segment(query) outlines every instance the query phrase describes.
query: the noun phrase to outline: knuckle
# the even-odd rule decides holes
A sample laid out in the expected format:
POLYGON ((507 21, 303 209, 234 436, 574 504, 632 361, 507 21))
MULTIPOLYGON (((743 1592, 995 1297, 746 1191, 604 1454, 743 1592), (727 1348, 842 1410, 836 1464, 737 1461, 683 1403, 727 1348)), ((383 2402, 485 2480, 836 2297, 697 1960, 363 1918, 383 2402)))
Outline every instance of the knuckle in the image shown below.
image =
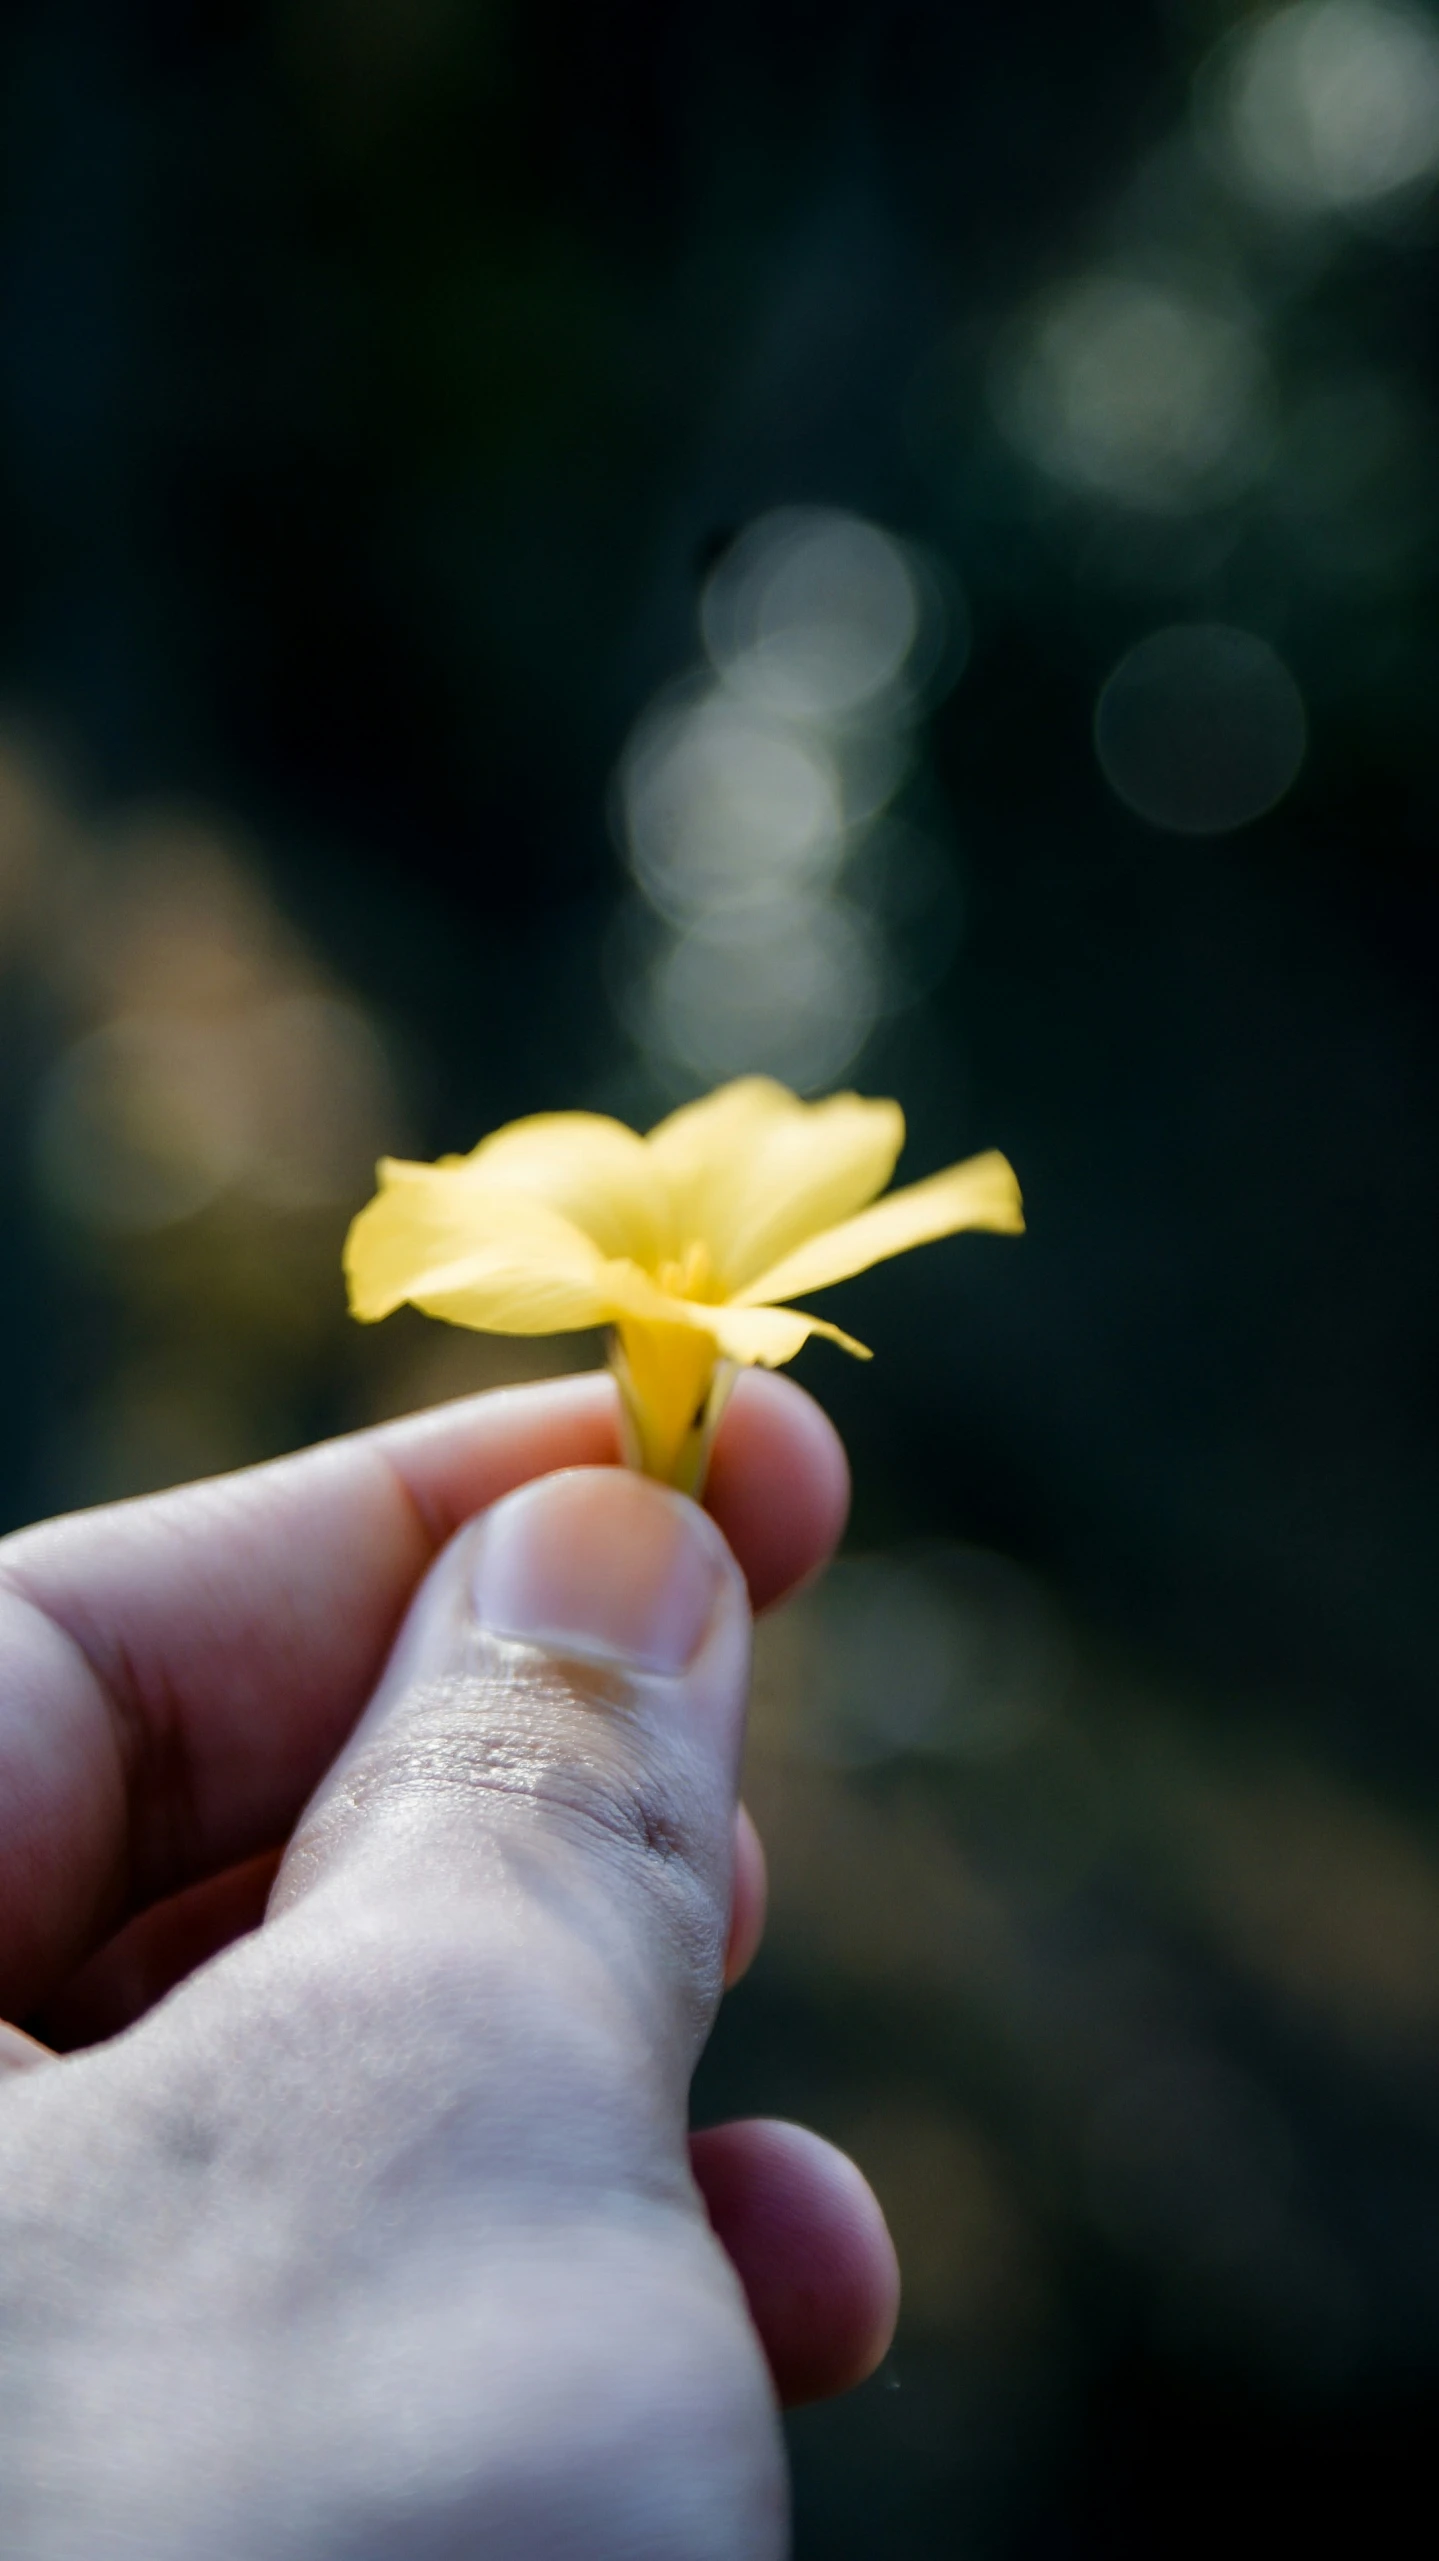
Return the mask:
POLYGON ((473 1795, 565 1816, 615 1842, 666 1858, 696 1853, 696 1826, 673 1783, 647 1762, 621 1692, 598 1676, 581 1682, 556 1669, 545 1669, 518 1686, 511 1674, 502 1679, 475 1674, 440 1681, 413 1695, 393 1730, 377 1740, 375 1755, 360 1781, 368 1791, 462 1799, 473 1795))
POLYGON ((432 1682, 413 1692, 346 1770, 339 1803, 320 1815, 360 1829, 387 1815, 475 1818, 502 1828, 543 1827, 666 1901, 672 1921, 682 1912, 700 1926, 727 1891, 727 1811, 710 1805, 682 1753, 666 1747, 641 1717, 622 1679, 597 1669, 547 1660, 528 1668, 470 1672, 432 1682))

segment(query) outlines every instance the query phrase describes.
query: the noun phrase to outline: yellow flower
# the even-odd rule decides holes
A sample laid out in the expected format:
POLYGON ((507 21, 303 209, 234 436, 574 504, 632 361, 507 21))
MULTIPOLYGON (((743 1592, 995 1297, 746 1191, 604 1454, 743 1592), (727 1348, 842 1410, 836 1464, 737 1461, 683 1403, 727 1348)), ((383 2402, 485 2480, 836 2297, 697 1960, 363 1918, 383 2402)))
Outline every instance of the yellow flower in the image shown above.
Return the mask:
POLYGON ((880 1199, 905 1137, 899 1105, 845 1093, 809 1105, 769 1079, 747 1076, 674 1113, 643 1137, 613 1119, 582 1112, 539 1115, 502 1127, 469 1154, 429 1165, 385 1160, 378 1193, 351 1225, 344 1256, 353 1314, 374 1322, 408 1300, 430 1315, 480 1330, 523 1335, 610 1326, 634 1463, 689 1492, 701 1485, 711 1435, 736 1366, 788 1362, 811 1334, 822 1334, 863 1359, 867 1349, 823 1320, 776 1303, 821 1289, 921 1243, 971 1226, 1016 1233, 1024 1227, 1018 1185, 1006 1158, 990 1151, 880 1199))

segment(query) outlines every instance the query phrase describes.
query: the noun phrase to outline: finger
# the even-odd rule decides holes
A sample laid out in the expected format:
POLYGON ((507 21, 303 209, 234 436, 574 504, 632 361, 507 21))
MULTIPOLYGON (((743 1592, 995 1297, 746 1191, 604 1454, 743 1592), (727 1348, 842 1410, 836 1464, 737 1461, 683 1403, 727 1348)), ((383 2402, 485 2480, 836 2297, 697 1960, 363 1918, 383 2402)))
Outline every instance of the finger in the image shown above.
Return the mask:
POLYGON ((733 1845, 733 1887, 723 1981, 727 1990, 742 1978, 753 1961, 762 1939, 767 1906, 767 1877, 765 1856, 761 1840, 746 1807, 741 1803, 736 1814, 733 1845))
POLYGON ((172 1896, 136 1917, 90 1958, 30 2021, 53 2049, 68 2052, 100 2041, 131 2025, 195 1969, 261 1925, 281 1854, 271 1851, 172 1896))
MULTIPOLYGON (((70 2052, 113 2036, 137 2020, 200 1965, 261 1925, 281 1854, 273 1851, 189 1888, 140 1914, 107 1942, 31 2020, 47 2042, 42 2049, 24 2035, 25 2061, 46 2050, 70 2052)), ((746 1807, 740 1805, 735 1820, 733 1886, 723 1981, 728 1989, 747 1972, 762 1940, 767 1892, 764 1850, 746 1807)))
POLYGON ((10 2073, 27 2070, 39 2064, 56 2059, 53 2051, 13 2025, 0 2020, 0 2082, 10 2073))
MULTIPOLYGON (((460 1522, 520 1484, 555 1469, 615 1459, 618 1427, 612 1381, 595 1374, 472 1400, 232 1477, 21 1532, 0 1550, 0 2010, 25 2013, 131 1913, 282 1842, 373 1687, 404 1609, 429 1560, 460 1522)), ((792 1383, 756 1374, 741 1379, 716 1440, 713 1509, 761 1603, 813 1570, 839 1533, 847 1492, 843 1456, 828 1423, 792 1383)))
POLYGON ((705 1488, 705 1507, 718 1522, 747 1579, 753 1609, 760 1612, 813 1576, 827 1561, 842 1534, 849 1507, 850 1479, 843 1445, 824 1411, 794 1382, 778 1374, 749 1370, 738 1379, 718 1433, 705 1488))
POLYGON ((739 1760, 748 1680, 750 1614, 742 1578, 714 1523, 686 1499, 629 1472, 588 1469, 558 1474, 513 1494, 453 1540, 420 1591, 376 1699, 297 1832, 278 1878, 261 1947, 286 1932, 298 1975, 390 1980, 411 2053, 420 2035, 474 2042, 474 2016, 484 2015, 489 2076, 559 2086, 564 2115, 599 2139, 625 2129, 612 2174, 628 2183, 648 2151, 679 2179, 688 2081, 719 1995, 731 1903, 739 1760))
POLYGON ((880 2205, 855 2164, 820 2137, 792 2124, 749 2119, 702 2131, 691 2136, 691 2165, 712 2223, 740 2278, 781 2399, 789 2406, 838 2394, 865 2379, 881 2361, 893 2338, 899 2303, 899 2269, 880 2205))

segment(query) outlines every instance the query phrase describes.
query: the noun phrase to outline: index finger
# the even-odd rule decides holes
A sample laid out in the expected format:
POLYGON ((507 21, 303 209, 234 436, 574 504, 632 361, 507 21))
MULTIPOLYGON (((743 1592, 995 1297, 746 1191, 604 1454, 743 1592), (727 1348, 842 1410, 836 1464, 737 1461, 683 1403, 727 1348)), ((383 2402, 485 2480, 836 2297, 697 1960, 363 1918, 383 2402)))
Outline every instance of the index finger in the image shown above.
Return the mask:
MULTIPOLYGON (((43 1525, 0 1544, 0 2014, 23 2014, 131 1912, 282 1842, 369 1697, 411 1593, 434 1555, 461 1522, 525 1481, 555 1469, 618 1460, 618 1414, 611 1380, 592 1374, 473 1399, 363 1433, 231 1477, 43 1525)), ((740 1380, 717 1441, 707 1502, 745 1571, 756 1606, 763 1606, 822 1562, 840 1532, 848 1494, 843 1452, 821 1411, 789 1381, 752 1372, 740 1380)))

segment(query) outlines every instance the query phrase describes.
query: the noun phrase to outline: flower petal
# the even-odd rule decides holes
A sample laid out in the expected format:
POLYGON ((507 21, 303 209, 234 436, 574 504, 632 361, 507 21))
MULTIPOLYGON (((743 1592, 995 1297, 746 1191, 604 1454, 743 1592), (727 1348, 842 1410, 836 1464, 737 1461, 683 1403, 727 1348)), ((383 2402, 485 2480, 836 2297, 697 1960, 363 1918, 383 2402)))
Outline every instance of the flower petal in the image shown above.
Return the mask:
POLYGON ((599 1246, 603 1253, 652 1267, 674 1250, 670 1234, 668 1193, 644 1139, 619 1121, 598 1114, 573 1112, 535 1115, 510 1124, 485 1139, 463 1162, 465 1170, 489 1188, 515 1191, 556 1209, 599 1246))
POLYGON ((898 1104, 842 1094, 809 1105, 770 1078, 748 1076, 673 1114, 650 1132, 646 1146, 670 1188, 676 1236, 681 1245, 698 1238, 709 1247, 721 1289, 734 1293, 818 1230, 828 1229, 875 1196, 889 1179, 904 1139, 904 1121, 898 1104))
POLYGON ((1018 1182, 1005 1156, 990 1150, 915 1185, 902 1188, 788 1254, 737 1293, 742 1305, 759 1305, 806 1294, 839 1281, 920 1244, 970 1227, 1021 1233, 1024 1223, 1018 1182))
POLYGON ((868 1348, 830 1323, 789 1308, 727 1305, 710 1311, 715 1339, 727 1357, 743 1365, 779 1366, 793 1358, 812 1335, 831 1340, 861 1360, 873 1357, 868 1348))
POLYGON ((609 1325, 628 1320, 713 1335, 708 1326, 692 1326, 689 1308, 657 1289, 648 1276, 627 1260, 597 1257, 593 1265, 570 1270, 528 1259, 524 1239, 512 1236, 428 1277, 409 1294, 424 1313, 479 1330, 527 1335, 609 1325))
POLYGON ((380 1191, 352 1223, 343 1254, 352 1310, 363 1321, 378 1321, 406 1300, 469 1325, 523 1333, 568 1330, 607 1320, 606 1260, 592 1241, 556 1212, 530 1199, 480 1189, 464 1169, 391 1162, 380 1166, 380 1191))

